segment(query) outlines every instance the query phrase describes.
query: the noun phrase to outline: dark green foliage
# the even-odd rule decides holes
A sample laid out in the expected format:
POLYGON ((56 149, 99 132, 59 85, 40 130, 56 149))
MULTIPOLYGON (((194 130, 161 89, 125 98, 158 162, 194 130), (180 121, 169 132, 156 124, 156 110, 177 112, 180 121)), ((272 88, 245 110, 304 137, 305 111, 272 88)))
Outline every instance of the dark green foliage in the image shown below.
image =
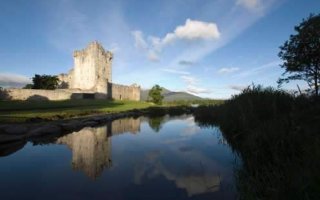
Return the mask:
POLYGON ((2 87, 0 87, 0 100, 10 100, 11 98, 7 91, 2 87))
POLYGON ((24 87, 29 87, 25 89, 30 89, 31 86, 31 89, 40 89, 53 90, 57 88, 59 81, 58 77, 56 76, 46 75, 42 75, 34 74, 36 75, 32 78, 33 84, 31 85, 29 84, 24 87))
POLYGON ((156 117, 161 117, 165 115, 176 116, 178 116, 184 114, 192 114, 194 109, 188 106, 172 106, 168 107, 158 106, 153 106, 146 109, 146 116, 153 118, 156 117))
POLYGON ((24 86, 23 89, 32 89, 33 88, 33 84, 28 84, 24 86))
POLYGON ((149 91, 148 95, 151 99, 152 102, 156 104, 160 104, 158 105, 162 104, 162 101, 164 97, 163 96, 161 93, 162 92, 162 88, 158 85, 154 85, 156 86, 153 86, 151 90, 149 91))
POLYGON ((278 56, 285 61, 281 66, 285 71, 284 75, 288 74, 288 76, 284 78, 279 79, 278 83, 281 84, 284 82, 288 82, 291 80, 303 80, 307 82, 310 87, 315 93, 317 97, 319 94, 320 66, 320 14, 316 15, 311 15, 306 19, 303 20, 299 25, 295 27, 296 34, 290 36, 289 40, 285 42, 283 46, 280 47, 281 50, 278 56))
POLYGON ((203 106, 198 108, 195 112, 195 120, 201 125, 207 126, 218 125, 221 129, 225 138, 242 159, 242 165, 237 172, 237 183, 240 199, 320 199, 320 136, 319 132, 320 128, 320 104, 302 96, 298 97, 294 97, 289 94, 282 91, 269 88, 263 88, 260 86, 253 86, 243 91, 240 95, 235 96, 221 105, 217 106, 203 106))

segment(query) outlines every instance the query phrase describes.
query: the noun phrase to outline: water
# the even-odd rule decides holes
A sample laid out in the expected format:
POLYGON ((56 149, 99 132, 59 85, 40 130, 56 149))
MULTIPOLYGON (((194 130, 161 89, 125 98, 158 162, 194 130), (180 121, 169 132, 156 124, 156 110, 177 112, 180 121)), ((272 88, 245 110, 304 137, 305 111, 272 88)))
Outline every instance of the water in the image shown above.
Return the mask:
POLYGON ((10 145, 0 145, 0 185, 1 199, 131 199, 166 200, 172 199, 176 200, 189 199, 235 199, 234 172, 235 157, 229 147, 224 141, 218 128, 201 128, 195 124, 193 116, 184 115, 176 118, 165 117, 157 118, 129 118, 117 120, 104 126, 93 128, 88 127, 53 140, 37 140, 36 143, 49 143, 35 146, 35 141, 26 143, 18 143, 10 145))

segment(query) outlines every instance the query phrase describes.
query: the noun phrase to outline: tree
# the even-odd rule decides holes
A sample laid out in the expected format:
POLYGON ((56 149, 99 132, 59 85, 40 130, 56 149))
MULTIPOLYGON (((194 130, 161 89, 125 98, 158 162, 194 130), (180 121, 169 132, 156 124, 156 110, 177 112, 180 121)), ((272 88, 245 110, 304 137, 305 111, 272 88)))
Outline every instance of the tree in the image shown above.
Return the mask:
POLYGON ((311 14, 308 18, 303 20, 299 25, 294 28, 297 33, 294 35, 290 35, 289 40, 284 43, 284 45, 280 47, 279 57, 285 62, 280 66, 286 70, 281 76, 289 75, 285 77, 278 80, 279 85, 285 82, 287 83, 291 80, 303 80, 307 82, 310 88, 310 89, 314 91, 316 96, 319 97, 320 63, 320 14, 316 15, 311 14))
POLYGON ((33 88, 33 84, 27 84, 22 88, 25 89, 32 89, 33 88))
POLYGON ((156 104, 162 104, 162 101, 164 97, 163 96, 161 93, 162 92, 162 88, 158 85, 154 85, 156 86, 153 86, 151 90, 149 91, 148 96, 153 100, 150 100, 156 104))
MULTIPOLYGON (((32 89, 42 89, 51 90, 56 89, 59 83, 59 80, 57 76, 45 75, 41 75, 35 74, 35 75, 32 79, 33 82, 32 89)), ((30 85, 29 85, 24 86, 30 88, 30 85)))

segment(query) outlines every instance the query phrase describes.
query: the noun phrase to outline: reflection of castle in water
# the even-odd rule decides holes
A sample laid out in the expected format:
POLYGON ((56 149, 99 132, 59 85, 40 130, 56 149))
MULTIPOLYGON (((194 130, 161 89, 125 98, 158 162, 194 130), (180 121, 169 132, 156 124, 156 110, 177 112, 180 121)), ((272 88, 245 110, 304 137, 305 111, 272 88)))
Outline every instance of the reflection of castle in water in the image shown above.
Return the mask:
POLYGON ((121 134, 126 132, 137 133, 140 129, 140 119, 127 118, 123 119, 116 120, 107 124, 106 126, 93 128, 89 127, 84 128, 80 131, 69 134, 60 138, 55 142, 58 144, 64 144, 68 146, 72 151, 72 166, 74 170, 79 170, 84 172, 88 176, 92 178, 96 178, 100 176, 105 168, 109 168, 112 164, 111 155, 111 136, 121 134))

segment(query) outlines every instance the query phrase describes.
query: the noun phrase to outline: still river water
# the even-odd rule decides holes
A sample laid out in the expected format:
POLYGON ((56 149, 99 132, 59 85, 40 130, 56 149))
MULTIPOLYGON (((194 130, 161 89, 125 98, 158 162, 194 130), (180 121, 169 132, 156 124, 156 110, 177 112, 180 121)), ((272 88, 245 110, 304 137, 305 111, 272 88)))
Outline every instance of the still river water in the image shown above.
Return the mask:
POLYGON ((93 128, 88 127, 52 140, 43 139, 26 143, 18 143, 1 147, 2 153, 0 159, 0 199, 105 199, 124 200, 128 199, 167 200, 198 199, 236 199, 236 192, 234 181, 234 170, 236 157, 224 141, 219 128, 201 128, 194 122, 194 118, 188 114, 177 117, 145 118, 127 118, 113 121, 107 125, 93 128))

